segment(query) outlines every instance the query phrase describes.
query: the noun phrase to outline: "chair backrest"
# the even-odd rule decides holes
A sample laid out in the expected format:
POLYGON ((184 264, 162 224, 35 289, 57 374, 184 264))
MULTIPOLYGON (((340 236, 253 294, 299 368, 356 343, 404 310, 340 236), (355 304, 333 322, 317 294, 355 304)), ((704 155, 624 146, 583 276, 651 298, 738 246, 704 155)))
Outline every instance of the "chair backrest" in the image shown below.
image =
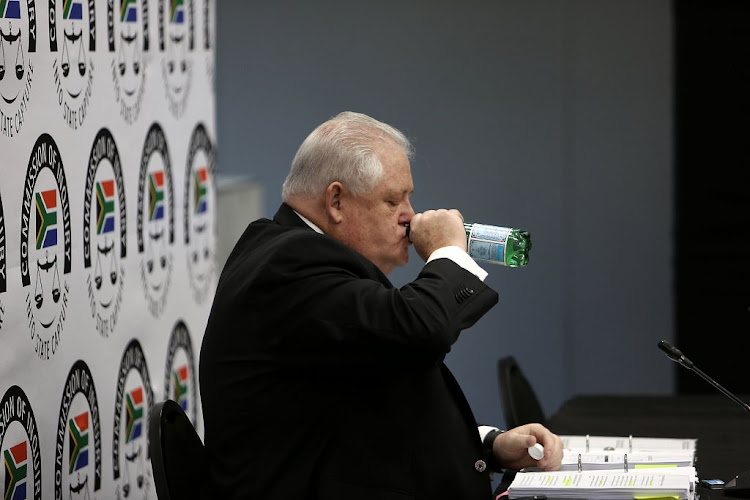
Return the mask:
POLYGON ((498 377, 503 414, 507 428, 511 428, 530 423, 544 423, 545 419, 544 413, 533 389, 513 356, 508 356, 498 360, 498 377))
POLYGON ((204 446, 192 423, 181 407, 175 401, 167 399, 152 406, 149 417, 149 448, 157 496, 158 500, 200 498, 200 480, 203 476, 204 446))

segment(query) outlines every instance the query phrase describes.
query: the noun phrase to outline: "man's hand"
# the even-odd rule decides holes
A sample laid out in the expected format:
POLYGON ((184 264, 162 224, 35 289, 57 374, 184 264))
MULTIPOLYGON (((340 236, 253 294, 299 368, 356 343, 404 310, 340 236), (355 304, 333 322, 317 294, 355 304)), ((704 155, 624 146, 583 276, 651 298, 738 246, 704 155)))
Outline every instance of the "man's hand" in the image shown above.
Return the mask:
POLYGON ((493 454, 500 465, 513 470, 519 470, 525 467, 538 467, 548 471, 557 470, 561 464, 563 453, 562 442, 559 437, 540 424, 534 423, 517 427, 498 435, 493 442, 493 454), (543 444, 544 450, 544 457, 538 461, 534 460, 528 453, 528 448, 537 443, 543 444))
POLYGON ((414 215, 410 222, 410 238, 418 254, 423 260, 427 260, 432 253, 439 248, 450 246, 457 246, 466 251, 466 235, 463 225, 463 217, 458 210, 438 209, 440 210, 430 210, 414 215))

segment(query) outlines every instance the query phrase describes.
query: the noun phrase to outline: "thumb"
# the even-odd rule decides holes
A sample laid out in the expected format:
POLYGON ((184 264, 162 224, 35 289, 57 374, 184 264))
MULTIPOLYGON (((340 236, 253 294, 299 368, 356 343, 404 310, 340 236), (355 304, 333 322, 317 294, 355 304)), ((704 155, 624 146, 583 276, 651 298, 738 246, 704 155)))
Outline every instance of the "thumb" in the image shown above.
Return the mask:
POLYGON ((533 435, 520 432, 510 432, 506 433, 505 446, 507 450, 518 450, 530 447, 537 443, 537 438, 533 435))

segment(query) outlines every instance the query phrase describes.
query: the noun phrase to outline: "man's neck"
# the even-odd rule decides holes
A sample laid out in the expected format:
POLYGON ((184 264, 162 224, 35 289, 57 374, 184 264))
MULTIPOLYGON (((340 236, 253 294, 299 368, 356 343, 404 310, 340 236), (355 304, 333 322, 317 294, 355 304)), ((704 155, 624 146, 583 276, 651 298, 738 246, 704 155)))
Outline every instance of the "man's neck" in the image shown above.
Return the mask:
POLYGON ((321 211, 317 209, 318 201, 312 199, 308 200, 304 200, 294 199, 285 202, 306 224, 316 231, 322 234, 326 234, 325 229, 325 219, 324 215, 320 215, 321 211))

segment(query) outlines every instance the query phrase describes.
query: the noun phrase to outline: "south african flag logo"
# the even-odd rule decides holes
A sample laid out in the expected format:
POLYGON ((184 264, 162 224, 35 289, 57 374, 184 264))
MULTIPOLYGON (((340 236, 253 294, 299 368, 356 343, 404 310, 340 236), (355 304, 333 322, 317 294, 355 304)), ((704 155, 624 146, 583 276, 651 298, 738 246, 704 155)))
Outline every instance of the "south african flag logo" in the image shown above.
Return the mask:
POLYGON ((137 0, 121 0, 121 4, 120 21, 124 23, 133 23, 137 21, 137 0))
POLYGON ((97 235, 105 234, 113 231, 115 227, 115 185, 114 180, 105 180, 96 183, 96 201, 97 235))
POLYGON ((149 221, 161 220, 164 216, 164 171, 156 171, 149 174, 148 198, 149 200, 149 221))
POLYGON ((173 371, 173 381, 175 389, 175 400, 185 412, 187 412, 188 400, 188 365, 183 365, 173 371))
POLYGON ((176 24, 184 24, 185 10, 184 0, 171 0, 170 5, 170 22, 176 24))
POLYGON ((27 497, 27 481, 28 441, 23 441, 3 451, 5 469, 4 492, 5 490, 4 500, 25 500, 27 497))
POLYGON ((144 413, 143 400, 143 388, 139 387, 129 392, 126 396, 126 417, 125 442, 128 443, 136 439, 141 436, 144 413))
POLYGON ((0 0, 0 17, 7 19, 20 19, 21 17, 20 0, 0 0))
POLYGON ((206 167, 202 167, 194 170, 195 185, 194 206, 194 214, 204 214, 207 210, 207 196, 208 174, 208 170, 206 167))
POLYGON ((57 192, 55 188, 50 190, 43 191, 35 193, 36 217, 36 250, 57 245, 57 192))
POLYGON ((89 413, 86 411, 69 420, 68 432, 69 444, 69 474, 81 469, 88 465, 89 461, 89 436, 88 432, 89 428, 89 413))

